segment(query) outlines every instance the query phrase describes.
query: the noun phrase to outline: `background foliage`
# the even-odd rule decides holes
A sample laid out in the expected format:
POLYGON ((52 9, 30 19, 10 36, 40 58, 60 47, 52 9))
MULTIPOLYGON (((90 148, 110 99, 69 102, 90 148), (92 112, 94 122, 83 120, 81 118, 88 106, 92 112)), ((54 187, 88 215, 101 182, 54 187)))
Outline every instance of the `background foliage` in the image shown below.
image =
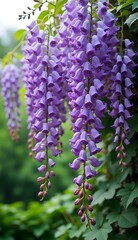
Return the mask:
MULTIPOLYGON (((54 239, 65 240, 71 239, 102 240, 133 240, 137 239, 138 229, 137 231, 138 209, 138 116, 138 81, 137 83, 138 70, 135 69, 136 76, 134 79, 135 90, 134 88, 135 95, 133 99, 134 106, 132 111, 133 117, 130 121, 131 132, 129 138, 131 143, 127 149, 127 160, 128 166, 122 171, 117 162, 112 141, 113 136, 109 132, 108 128, 103 131, 104 150, 100 153, 99 158, 103 163, 99 170, 99 174, 92 183, 95 186, 94 191, 94 213, 97 223, 92 229, 93 232, 81 224, 74 207, 73 186, 66 190, 67 186, 72 184, 73 173, 68 169, 68 163, 72 161, 73 156, 70 150, 68 141, 71 137, 70 125, 69 120, 65 125, 64 150, 55 170, 57 174, 56 178, 53 183, 53 187, 50 192, 49 196, 55 196, 43 203, 39 202, 37 199, 38 186, 36 180, 38 175, 37 170, 37 162, 28 157, 27 137, 26 108, 24 101, 24 89, 21 90, 22 107, 21 111, 22 119, 22 129, 20 141, 16 146, 9 138, 9 134, 7 128, 2 99, 0 99, 0 107, 1 111, 0 124, 1 128, 0 135, 0 202, 0 240, 27 239, 37 239, 41 240, 46 239, 50 240, 54 239)), ((137 38, 138 30, 138 4, 137 0, 129 0, 125 1, 121 0, 111 1, 111 9, 118 18, 117 24, 120 25, 123 19, 124 31, 124 36, 134 41, 134 49, 136 53, 138 49, 138 42, 137 38)), ((42 3, 47 1, 35 1, 34 10, 28 10, 29 14, 25 12, 20 18, 30 17, 38 8, 41 11, 38 17, 38 23, 40 20, 44 23, 48 20, 49 14, 53 12, 52 0, 46 6, 42 3)), ((55 19, 58 14, 62 12, 62 7, 66 1, 61 0, 57 2, 56 10, 54 14, 55 19)), ((22 38, 24 31, 18 31, 15 36, 18 42, 22 38)), ((0 40, 1 57, 5 56, 5 51, 0 40)), ((108 117, 104 120, 107 122, 112 120, 108 117)), ((8 60, 9 54, 4 59, 8 60)), ((135 61, 137 64, 137 55, 135 61)))

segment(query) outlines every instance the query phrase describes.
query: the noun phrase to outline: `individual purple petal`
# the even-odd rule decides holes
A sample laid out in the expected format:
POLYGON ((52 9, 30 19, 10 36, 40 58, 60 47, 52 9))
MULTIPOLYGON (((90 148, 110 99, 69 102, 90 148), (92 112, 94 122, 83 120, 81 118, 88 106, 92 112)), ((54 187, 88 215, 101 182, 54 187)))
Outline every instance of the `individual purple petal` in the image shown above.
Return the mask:
POLYGON ((93 157, 89 158, 89 160, 90 164, 94 167, 98 167, 102 164, 101 163, 97 158, 93 157))
POLYGON ((102 65, 98 57, 97 56, 93 56, 92 59, 92 64, 96 71, 97 71, 101 70, 102 66, 102 65))
POLYGON ((97 153, 97 152, 101 151, 101 149, 96 147, 96 145, 93 141, 89 141, 88 146, 90 154, 90 156, 97 153))
POLYGON ((87 158, 86 153, 86 151, 82 149, 79 154, 78 160, 82 161, 80 162, 85 162, 87 158))
POLYGON ((79 186, 81 186, 82 185, 83 177, 82 175, 77 176, 79 177, 74 178, 73 182, 77 184, 79 186))
POLYGON ((41 165, 41 166, 37 168, 39 172, 42 172, 46 170, 46 166, 45 165, 41 165))
POLYGON ((90 62, 87 61, 86 63, 85 61, 84 68, 83 72, 86 77, 90 76, 90 75, 92 71, 90 62))
POLYGON ((91 168, 89 166, 85 166, 85 175, 87 179, 89 179, 95 177, 97 174, 97 172, 93 170, 91 170, 91 168))
POLYGON ((40 162, 42 162, 44 159, 45 161, 46 155, 45 151, 41 152, 39 152, 35 155, 35 159, 39 161, 40 162))
POLYGON ((101 134, 95 129, 91 129, 91 140, 95 143, 96 143, 100 142, 100 138, 101 134))
POLYGON ((94 49, 91 43, 88 42, 86 48, 86 53, 88 57, 91 57, 94 53, 95 50, 94 49))
POLYGON ((83 144, 87 144, 88 143, 87 136, 87 132, 85 131, 83 131, 80 136, 80 142, 83 144))
POLYGON ((98 48, 102 47, 101 46, 101 41, 100 43, 99 39, 97 35, 93 35, 92 40, 92 47, 97 49, 98 48))
POLYGON ((48 160, 48 163, 50 167, 54 167, 56 164, 50 157, 48 160))
POLYGON ((87 35, 89 33, 90 29, 90 21, 86 19, 83 23, 80 29, 81 29, 82 34, 87 35))
POLYGON ((69 165, 72 169, 76 171, 77 170, 80 168, 80 162, 77 158, 71 163, 69 163, 69 165))
POLYGON ((91 86, 89 92, 90 96, 94 99, 97 98, 98 94, 94 86, 91 86))
POLYGON ((90 94, 86 94, 85 99, 84 106, 87 108, 91 108, 92 107, 92 103, 90 94))

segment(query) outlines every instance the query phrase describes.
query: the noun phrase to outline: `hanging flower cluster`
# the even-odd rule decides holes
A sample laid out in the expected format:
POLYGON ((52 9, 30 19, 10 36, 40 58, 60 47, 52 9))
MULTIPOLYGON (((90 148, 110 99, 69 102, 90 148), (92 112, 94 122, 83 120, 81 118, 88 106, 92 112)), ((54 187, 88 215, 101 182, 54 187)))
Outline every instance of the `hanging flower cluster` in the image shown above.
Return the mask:
POLYGON ((62 70, 58 61, 58 58, 50 51, 49 40, 44 31, 39 29, 38 25, 33 21, 29 27, 29 33, 27 36, 27 42, 23 49, 24 55, 23 65, 24 79, 25 84, 27 89, 26 96, 29 116, 28 121, 28 127, 30 131, 29 140, 30 146, 35 155, 35 159, 42 163, 38 170, 40 172, 44 172, 44 176, 38 178, 38 182, 41 182, 39 197, 43 199, 47 194, 48 189, 51 185, 50 177, 56 175, 51 169, 56 163, 48 156, 50 151, 54 157, 61 153, 61 146, 60 137, 63 133, 63 129, 61 123, 65 121, 65 113, 66 113, 63 100, 65 96, 64 91, 64 83, 62 80, 62 70), (31 143, 35 142, 35 144, 31 143))
MULTIPOLYGON (((70 142, 71 150, 75 156, 74 162, 69 163, 70 168, 76 171, 79 171, 79 175, 75 177, 73 181, 77 186, 73 193, 77 197, 74 204, 79 206, 78 214, 83 222, 87 220, 88 225, 94 225, 95 221, 91 215, 93 208, 92 203, 93 199, 92 194, 92 179, 97 176, 98 172, 97 168, 102 164, 98 158, 98 154, 102 149, 102 130, 104 127, 102 121, 106 111, 113 120, 112 126, 115 130, 114 142, 116 146, 117 157, 121 165, 126 166, 125 159, 126 155, 125 146, 129 144, 127 137, 130 130, 128 121, 131 117, 130 110, 132 106, 131 101, 133 94, 132 90, 133 86, 132 79, 134 75, 132 72, 135 66, 133 59, 135 55, 132 49, 132 43, 126 38, 124 42, 118 39, 118 33, 119 29, 116 25, 117 20, 109 10, 109 3, 105 0, 100 0, 96 3, 88 0, 69 0, 65 5, 65 11, 60 17, 60 26, 55 36, 50 36, 48 30, 41 30, 34 20, 28 28, 28 33, 26 39, 26 44, 23 48, 23 76, 26 89, 26 97, 28 116, 29 141, 29 146, 35 159, 41 164, 37 171, 44 174, 37 179, 41 183, 38 195, 42 200, 47 194, 48 190, 51 186, 51 177, 55 176, 55 172, 51 169, 56 164, 50 156, 58 156, 62 150, 62 145, 59 137, 64 133, 61 123, 65 122, 67 109, 69 109, 71 118, 72 130, 74 134, 70 142), (126 48, 123 53, 122 45, 126 48)), ((16 126, 17 122, 14 115, 17 110, 10 107, 13 100, 17 103, 11 106, 19 106, 19 102, 15 99, 11 93, 11 82, 6 80, 11 76, 11 67, 7 66, 3 71, 3 93, 7 109, 10 130, 16 126)), ((18 89, 18 81, 14 81, 15 87, 14 94, 18 89)), ((18 74, 12 70, 14 75, 13 79, 18 79, 18 74)))
POLYGON ((125 46, 126 48, 122 57, 118 52, 116 55, 115 61, 116 60, 115 64, 111 70, 113 75, 112 77, 111 88, 111 97, 110 95, 111 105, 112 110, 110 113, 111 117, 115 119, 113 126, 115 129, 115 133, 114 142, 118 144, 116 148, 116 152, 118 152, 117 157, 120 161, 120 165, 126 166, 126 163, 124 160, 126 156, 125 145, 127 146, 129 143, 129 139, 128 141, 127 136, 130 130, 128 123, 128 120, 132 117, 129 111, 129 110, 132 106, 133 105, 130 103, 130 99, 134 96, 131 90, 133 88, 133 84, 131 79, 135 76, 132 72, 135 66, 133 59, 134 55, 135 55, 132 49, 132 44, 127 38, 125 41, 125 46))
POLYGON ((19 69, 13 64, 8 64, 3 68, 1 76, 2 92, 2 93, 4 100, 5 109, 7 117, 8 122, 8 126, 10 133, 12 139, 16 141, 19 139, 20 125, 20 109, 19 111, 20 106, 19 93, 20 85, 19 78, 20 80, 19 69))

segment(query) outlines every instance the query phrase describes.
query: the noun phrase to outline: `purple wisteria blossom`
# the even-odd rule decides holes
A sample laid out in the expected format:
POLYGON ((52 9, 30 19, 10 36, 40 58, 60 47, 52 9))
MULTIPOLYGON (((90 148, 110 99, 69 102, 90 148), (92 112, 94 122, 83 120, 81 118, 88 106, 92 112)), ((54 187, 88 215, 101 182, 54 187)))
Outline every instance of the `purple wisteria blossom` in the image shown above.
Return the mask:
POLYGON ((49 170, 56 164, 49 156, 50 152, 55 157, 61 153, 61 147, 60 136, 64 133, 63 129, 61 125, 65 120, 65 116, 66 110, 64 106, 64 99, 65 95, 64 90, 64 82, 62 78, 62 69, 58 60, 57 51, 54 55, 54 47, 57 45, 53 38, 50 43, 51 47, 47 41, 47 36, 43 30, 40 30, 38 25, 34 22, 28 27, 29 31, 27 38, 27 42, 23 49, 24 54, 24 58, 23 63, 24 81, 27 89, 26 96, 27 108, 29 117, 28 120, 28 127, 30 131, 30 135, 31 139, 29 139, 30 146, 35 155, 34 158, 42 164, 38 169, 39 172, 45 172, 45 176, 40 187, 40 191, 38 195, 42 198, 47 195, 47 191, 51 186, 50 177, 55 175, 53 171, 49 170), (32 146, 32 140, 36 144, 32 146))
POLYGON ((130 111, 132 105, 130 101, 133 96, 132 87, 133 89, 133 85, 132 78, 135 76, 132 72, 135 66, 133 59, 135 54, 134 53, 132 49, 132 45, 133 45, 127 38, 125 41, 125 48, 126 46, 122 57, 119 53, 117 54, 116 55, 116 63, 113 68, 112 71, 113 75, 111 87, 111 93, 112 93, 110 97, 111 103, 111 107, 112 109, 110 113, 111 117, 116 120, 114 120, 113 128, 115 128, 115 134, 114 141, 117 145, 116 149, 117 155, 117 157, 120 161, 120 165, 126 166, 126 162, 124 160, 126 157, 126 147, 129 143, 128 136, 129 131, 130 133, 130 129, 128 124, 128 120, 132 117, 130 111))
MULTIPOLYGON (((102 101, 102 97, 106 95, 106 91, 104 88, 104 79, 105 73, 102 69, 103 63, 105 61, 104 54, 101 58, 100 52, 102 49, 102 41, 96 32, 92 33, 92 29, 95 27, 95 22, 91 21, 92 16, 89 10, 89 1, 69 1, 66 5, 66 10, 61 18, 62 24, 58 32, 61 38, 60 43, 63 53, 68 47, 70 70, 67 80, 70 87, 69 96, 69 102, 71 110, 70 114, 72 118, 72 124, 74 135, 70 142, 72 151, 76 157, 73 162, 68 165, 76 171, 83 167, 83 171, 82 174, 75 178, 73 182, 77 184, 77 188, 74 193, 78 197, 75 202, 75 205, 81 205, 79 212, 82 221, 88 220, 88 224, 95 224, 95 221, 90 217, 91 213, 90 209, 92 209, 91 204, 90 197, 92 186, 89 182, 89 180, 97 175, 96 167, 100 166, 101 162, 97 158, 92 156, 102 150, 97 145, 101 140, 101 136, 100 131, 103 127, 101 119, 104 115, 106 104, 102 101)), ((65 66, 67 70, 69 66, 65 66)))
POLYGON ((19 69, 13 64, 7 64, 2 70, 1 80, 2 88, 2 93, 4 100, 5 109, 8 122, 8 126, 10 133, 11 136, 13 140, 17 141, 19 137, 20 127, 20 110, 19 112, 20 104, 19 96, 20 82, 19 83, 20 78, 19 69))

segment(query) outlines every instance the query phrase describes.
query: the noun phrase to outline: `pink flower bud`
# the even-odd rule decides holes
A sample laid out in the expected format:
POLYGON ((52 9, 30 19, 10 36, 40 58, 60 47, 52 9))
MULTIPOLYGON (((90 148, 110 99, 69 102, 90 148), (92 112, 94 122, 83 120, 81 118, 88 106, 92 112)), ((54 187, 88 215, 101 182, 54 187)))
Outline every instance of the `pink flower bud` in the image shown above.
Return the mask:
POLYGON ((52 185, 50 181, 48 183, 48 188, 51 188, 52 185))
POLYGON ((74 203, 75 205, 79 205, 80 203, 80 199, 76 199, 74 203))
POLYGON ((40 199, 41 197, 42 199, 43 193, 41 190, 38 194, 38 196, 40 199))
POLYGON ((40 185, 40 190, 43 190, 45 186, 45 183, 40 185))
POLYGON ((78 195, 80 191, 80 188, 76 188, 74 191, 74 195, 78 195))
POLYGON ((85 215, 82 215, 81 217, 81 221, 84 222, 85 222, 86 218, 85 215))
POLYGON ((41 182, 45 179, 42 177, 38 177, 37 180, 37 182, 41 182))

